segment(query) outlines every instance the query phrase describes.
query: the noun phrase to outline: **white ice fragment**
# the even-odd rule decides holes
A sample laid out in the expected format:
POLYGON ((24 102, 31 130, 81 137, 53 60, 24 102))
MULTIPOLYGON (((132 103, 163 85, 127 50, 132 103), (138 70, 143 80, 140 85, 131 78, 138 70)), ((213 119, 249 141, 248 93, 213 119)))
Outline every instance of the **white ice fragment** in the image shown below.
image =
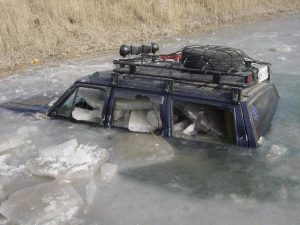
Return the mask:
POLYGON ((0 184, 0 203, 5 197, 5 192, 4 192, 2 184, 0 184))
POLYGON ((0 155, 0 165, 4 164, 5 162, 6 164, 7 159, 10 158, 11 155, 9 154, 2 154, 4 155, 0 155))
POLYGON ((13 137, 8 137, 5 139, 1 137, 0 139, 5 140, 1 143, 0 144, 0 153, 6 152, 12 149, 16 148, 21 145, 23 145, 25 140, 24 141, 24 137, 12 136, 13 137))
POLYGON ((116 174, 118 169, 118 166, 115 164, 108 163, 104 163, 101 168, 100 180, 104 182, 111 182, 116 174))
POLYGON ((118 120, 124 117, 124 113, 123 112, 119 110, 115 110, 114 116, 114 120, 118 120))
POLYGON ((289 53, 293 50, 292 49, 290 46, 284 45, 282 46, 277 46, 269 49, 272 50, 270 51, 285 53, 289 53))
POLYGON ((73 178, 85 176, 92 174, 108 159, 108 153, 106 149, 97 148, 97 146, 79 145, 77 139, 73 139, 59 145, 53 146, 39 151, 39 156, 29 162, 27 166, 30 168, 31 172, 35 175, 54 177, 62 177, 73 178))
POLYGON ((89 205, 93 203, 97 190, 97 187, 94 179, 91 179, 87 185, 85 186, 86 194, 86 201, 88 205, 89 203, 89 205))
POLYGON ((4 216, 0 214, 0 225, 11 225, 11 224, 4 216))
POLYGON ((174 132, 183 131, 189 124, 190 123, 189 120, 184 120, 182 121, 181 121, 173 125, 173 130, 174 132))
POLYGON ((266 139, 262 136, 261 136, 258 141, 258 144, 261 146, 265 145, 266 141, 266 139))
POLYGON ((7 134, 0 135, 0 140, 2 140, 2 142, 0 144, 0 153, 2 153, 18 147, 24 144, 25 143, 25 139, 27 138, 33 133, 37 132, 38 128, 34 126, 30 126, 26 127, 24 126, 20 128, 19 128, 16 132, 9 135, 7 134))
POLYGON ((72 139, 68 141, 58 145, 49 147, 44 149, 39 150, 39 156, 45 158, 51 158, 55 159, 57 158, 66 156, 68 154, 72 154, 74 150, 78 145, 78 140, 76 139, 72 139))
POLYGON ((278 58, 278 59, 283 61, 287 61, 287 58, 282 56, 281 56, 279 57, 278 58))
POLYGON ((155 110, 150 110, 148 113, 146 118, 150 125, 155 129, 160 128, 162 127, 162 123, 159 112, 158 112, 155 110))
POLYGON ((183 132, 184 134, 189 135, 194 135, 195 125, 195 123, 193 123, 189 125, 183 132))
POLYGON ((74 188, 69 184, 58 181, 53 181, 20 190, 10 195, 8 199, 1 204, 0 211, 6 218, 13 222, 26 225, 33 224, 39 225, 44 224, 64 224, 72 219, 72 218, 83 205, 83 201, 74 188), (53 221, 56 223, 48 223, 53 221))
POLYGON ((101 111, 99 110, 91 110, 75 107, 75 108, 72 113, 72 117, 77 120, 81 120, 86 121, 95 122, 100 119, 101 113, 101 111))
POLYGON ((23 137, 28 137, 29 135, 34 133, 38 131, 38 128, 35 126, 24 126, 20 127, 16 133, 18 135, 25 136, 23 137))
POLYGON ((54 104, 58 99, 58 97, 54 98, 48 105, 50 107, 52 107, 54 104))
POLYGON ((274 145, 272 145, 270 150, 267 155, 267 159, 271 162, 275 162, 281 159, 287 152, 287 148, 282 146, 274 145))
POLYGON ((143 110, 137 110, 131 112, 129 122, 128 129, 132 131, 141 132, 148 132, 146 133, 153 131, 154 129, 151 125, 147 120, 146 118, 147 116, 147 112, 143 110))

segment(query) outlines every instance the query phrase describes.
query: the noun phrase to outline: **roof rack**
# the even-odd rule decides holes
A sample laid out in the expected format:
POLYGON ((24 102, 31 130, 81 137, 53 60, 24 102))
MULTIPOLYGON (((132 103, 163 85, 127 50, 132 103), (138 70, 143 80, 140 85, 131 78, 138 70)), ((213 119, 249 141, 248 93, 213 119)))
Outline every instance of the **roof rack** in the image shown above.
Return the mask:
MULTIPOLYGON (((257 64, 270 65, 267 63, 258 61, 253 59, 240 50, 232 48, 212 45, 200 46, 185 46, 182 50, 166 55, 157 55, 158 48, 156 44, 152 43, 152 48, 156 47, 152 54, 146 54, 152 51, 150 50, 143 53, 143 51, 138 51, 139 56, 132 58, 125 58, 112 61, 117 68, 113 72, 118 74, 127 75, 133 75, 136 77, 148 77, 154 79, 171 79, 175 82, 191 82, 197 84, 201 83, 223 85, 238 88, 245 88, 254 85, 257 81, 259 70, 251 65, 253 63, 257 64)), ((135 55, 137 51, 134 49, 146 49, 146 48, 143 44, 140 48, 132 46, 128 47, 135 55)), ((122 45, 120 51, 121 55, 126 57, 126 55, 121 53, 121 49, 124 49, 124 45, 122 45)), ((147 47, 151 50, 151 45, 147 47)), ((129 55, 129 49, 126 54, 129 55)))
POLYGON ((187 46, 180 50, 171 54, 163 55, 157 54, 159 48, 157 44, 151 42, 151 45, 133 46, 122 45, 120 49, 120 55, 124 58, 112 61, 116 68, 112 72, 112 81, 115 86, 121 78, 135 78, 151 80, 160 80, 165 81, 166 90, 171 91, 173 84, 184 84, 193 85, 199 87, 206 87, 227 90, 231 91, 233 101, 237 103, 240 99, 242 89, 255 85, 259 80, 259 76, 260 70, 252 65, 262 65, 267 66, 268 73, 267 78, 270 79, 270 64, 265 62, 260 62, 253 59, 240 50, 228 47, 212 45, 198 46, 187 46), (136 55, 131 59, 130 55, 136 55))

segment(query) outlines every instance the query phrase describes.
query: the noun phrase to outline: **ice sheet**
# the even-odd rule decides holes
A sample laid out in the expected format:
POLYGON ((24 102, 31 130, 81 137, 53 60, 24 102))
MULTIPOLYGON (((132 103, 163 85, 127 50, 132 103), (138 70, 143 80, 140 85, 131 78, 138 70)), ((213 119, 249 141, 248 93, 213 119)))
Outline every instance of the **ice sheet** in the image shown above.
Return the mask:
POLYGON ((81 176, 86 176, 94 173, 108 158, 108 153, 106 149, 102 148, 97 148, 97 146, 79 145, 77 139, 74 139, 58 145, 49 147, 45 149, 41 149, 39 152, 39 156, 27 164, 27 166, 34 175, 54 177, 54 178, 59 177, 77 178, 81 176))
POLYGON ((71 185, 61 181, 54 181, 23 189, 11 194, 7 200, 1 204, 0 211, 3 215, 11 221, 20 224, 37 224, 60 224, 68 222, 78 211, 83 206, 83 201, 76 191, 71 185))

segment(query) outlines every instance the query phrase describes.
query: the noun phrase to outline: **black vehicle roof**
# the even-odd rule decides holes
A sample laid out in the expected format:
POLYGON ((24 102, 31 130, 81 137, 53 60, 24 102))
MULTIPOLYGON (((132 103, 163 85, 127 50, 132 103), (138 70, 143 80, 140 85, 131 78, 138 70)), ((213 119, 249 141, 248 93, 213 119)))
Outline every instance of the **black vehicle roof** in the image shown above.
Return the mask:
MULTIPOLYGON (((145 92, 152 92, 162 94, 166 92, 166 84, 165 79, 149 79, 142 77, 132 75, 128 74, 124 74, 118 77, 119 79, 117 84, 113 84, 113 75, 115 71, 111 70, 106 71, 96 72, 90 75, 84 77, 80 79, 75 82, 77 84, 91 85, 102 86, 115 86, 124 88, 128 88, 145 92)), ((232 87, 227 85, 219 85, 215 84, 207 85, 202 85, 201 82, 197 83, 198 82, 188 83, 190 82, 183 83, 179 82, 179 83, 173 82, 173 89, 172 93, 179 96, 189 97, 209 100, 228 103, 232 103, 232 87)), ((254 89, 257 90, 261 86, 265 86, 269 82, 265 82, 261 83, 257 83, 254 85, 246 87, 240 87, 241 93, 244 100, 251 94, 250 90, 254 89)))

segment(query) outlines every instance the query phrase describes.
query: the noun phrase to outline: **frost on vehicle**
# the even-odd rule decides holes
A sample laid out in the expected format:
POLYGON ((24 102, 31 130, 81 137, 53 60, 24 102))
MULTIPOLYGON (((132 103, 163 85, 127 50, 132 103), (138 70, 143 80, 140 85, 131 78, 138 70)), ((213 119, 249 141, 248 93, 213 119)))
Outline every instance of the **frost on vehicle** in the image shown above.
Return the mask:
POLYGON ((117 90, 115 97, 114 118, 113 125, 117 127, 126 128, 132 131, 149 133, 154 132, 159 132, 162 128, 161 111, 161 107, 165 98, 161 96, 149 95, 142 93, 133 92, 129 91, 117 90))

